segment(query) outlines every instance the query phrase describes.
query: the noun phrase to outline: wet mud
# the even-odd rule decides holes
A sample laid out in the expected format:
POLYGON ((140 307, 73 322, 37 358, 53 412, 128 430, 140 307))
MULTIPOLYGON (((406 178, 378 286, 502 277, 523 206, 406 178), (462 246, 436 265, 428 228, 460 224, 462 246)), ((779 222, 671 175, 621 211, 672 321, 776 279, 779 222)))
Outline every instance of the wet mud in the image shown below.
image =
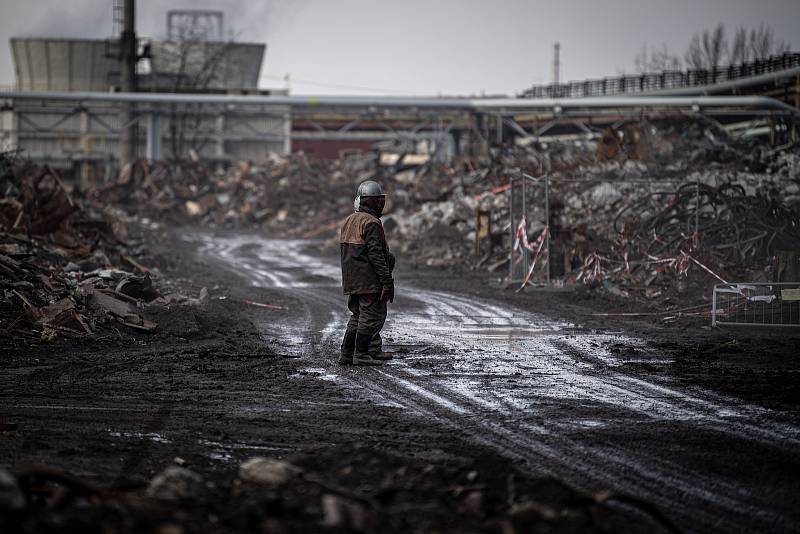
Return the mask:
POLYGON ((508 477, 520 481, 552 481, 551 497, 560 491, 621 496, 597 518, 569 523, 577 530, 722 532, 793 531, 800 520, 797 477, 800 473, 797 339, 778 334, 709 331, 700 323, 678 328, 592 317, 592 303, 571 292, 505 292, 488 276, 402 269, 397 273, 397 296, 383 338, 394 359, 380 369, 345 367, 334 364, 346 315, 335 258, 315 252, 308 242, 270 239, 251 234, 176 233, 165 246, 166 267, 193 289, 208 286, 212 298, 206 307, 177 307, 159 312, 160 332, 150 336, 128 332, 103 342, 9 349, 2 363, 0 420, 16 422, 16 431, 0 433, 0 467, 39 463, 57 466, 99 484, 138 487, 178 457, 225 487, 241 461, 254 456, 282 457, 346 485, 350 472, 359 474, 353 485, 379 481, 402 467, 419 479, 419 494, 398 499, 417 507, 419 522, 404 523, 387 511, 383 526, 393 531, 465 528, 500 530, 495 500, 508 500, 508 477), (486 499, 471 516, 463 494, 441 493, 475 471, 486 499), (447 484, 426 475, 432 468, 447 484), (245 300, 271 305, 267 308, 244 304, 245 300))

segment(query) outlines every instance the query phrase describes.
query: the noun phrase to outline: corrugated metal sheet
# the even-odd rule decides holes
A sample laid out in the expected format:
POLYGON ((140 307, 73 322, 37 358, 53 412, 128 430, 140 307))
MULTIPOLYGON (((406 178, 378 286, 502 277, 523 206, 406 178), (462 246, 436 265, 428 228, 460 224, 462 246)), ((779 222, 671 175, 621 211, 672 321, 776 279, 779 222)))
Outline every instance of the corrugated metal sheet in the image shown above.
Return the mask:
MULTIPOLYGON (((119 61, 112 55, 115 51, 114 41, 90 39, 11 38, 11 49, 15 67, 18 89, 25 91, 107 91, 119 81, 119 61)), ((152 41, 151 46, 151 67, 154 74, 142 77, 142 81, 150 84, 147 90, 168 90, 175 85, 176 76, 183 76, 183 87, 198 90, 256 90, 266 46, 260 43, 232 43, 222 42, 182 43, 152 41), (204 69, 211 71, 209 76, 204 75, 204 69), (183 55, 185 62, 180 62, 183 55)))
POLYGON ((199 42, 182 43, 176 42, 156 42, 151 44, 151 66, 154 78, 158 80, 166 80, 171 76, 180 75, 184 77, 184 88, 188 82, 190 87, 213 90, 228 89, 256 89, 266 45, 253 43, 199 42))
POLYGON ((11 49, 16 71, 17 85, 20 90, 41 91, 63 90, 70 91, 108 91, 110 77, 119 70, 117 59, 107 57, 107 41, 97 40, 35 38, 11 38, 11 49))

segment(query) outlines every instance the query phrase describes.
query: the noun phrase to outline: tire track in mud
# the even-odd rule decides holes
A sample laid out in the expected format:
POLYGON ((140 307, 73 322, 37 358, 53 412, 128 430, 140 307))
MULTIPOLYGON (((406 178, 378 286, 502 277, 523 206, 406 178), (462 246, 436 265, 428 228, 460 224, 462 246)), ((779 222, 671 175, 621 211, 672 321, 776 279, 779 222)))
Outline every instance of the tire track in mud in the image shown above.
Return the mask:
POLYGON ((595 434, 586 445, 575 426, 603 427, 609 423, 590 416, 578 423, 552 410, 570 401, 620 411, 622 424, 644 421, 648 424, 675 423, 789 451, 795 450, 800 442, 800 428, 771 419, 771 410, 749 406, 715 394, 704 396, 621 372, 622 362, 603 347, 602 341, 622 342, 648 352, 645 342, 623 336, 593 333, 528 312, 513 310, 453 294, 400 287, 401 297, 391 311, 387 328, 398 345, 432 347, 428 352, 408 354, 379 369, 345 368, 334 364, 346 313, 338 282, 338 269, 302 252, 304 242, 267 240, 252 236, 214 238, 199 233, 188 238, 202 244, 202 254, 213 256, 252 284, 285 290, 303 305, 300 322, 284 334, 300 355, 313 355, 313 369, 347 388, 365 391, 378 402, 388 402, 469 435, 471 440, 525 464, 531 472, 554 476, 584 490, 605 488, 651 501, 689 529, 737 531, 757 525, 765 529, 792 529, 793 519, 771 511, 769 496, 757 494, 741 484, 688 469, 656 451, 644 451, 595 434))

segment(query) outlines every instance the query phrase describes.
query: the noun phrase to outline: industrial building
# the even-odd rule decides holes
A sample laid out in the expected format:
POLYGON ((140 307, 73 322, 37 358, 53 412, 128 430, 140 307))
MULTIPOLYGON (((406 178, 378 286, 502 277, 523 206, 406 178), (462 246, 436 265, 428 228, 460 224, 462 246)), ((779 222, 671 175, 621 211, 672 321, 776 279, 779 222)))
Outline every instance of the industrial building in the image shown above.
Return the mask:
POLYGON ((288 89, 264 90, 257 87, 266 44, 225 41, 221 11, 169 11, 166 40, 137 39, 132 27, 112 39, 11 38, 11 46, 16 75, 16 90, 0 95, 0 151, 15 150, 35 161, 65 168, 81 166, 83 175, 113 171, 120 161, 201 159, 223 165, 242 160, 264 161, 271 155, 302 151, 321 158, 335 159, 354 150, 425 154, 440 162, 458 154, 485 154, 491 145, 538 143, 553 138, 580 141, 600 139, 604 131, 642 113, 714 114, 721 125, 738 135, 770 135, 775 143, 798 136, 795 121, 787 119, 800 104, 800 53, 791 53, 712 71, 665 72, 567 83, 558 82, 558 46, 554 63, 554 84, 531 88, 514 99, 342 97, 288 97, 288 89), (692 98, 746 96, 774 99, 731 99, 702 107, 692 98), (111 98, 114 93, 126 93, 125 98, 111 98))
MULTIPOLYGON (((62 39, 48 38, 11 38, 11 47, 16 77, 16 92, 75 92, 75 100, 39 100, 4 98, 0 104, 0 151, 20 151, 23 157, 62 168, 81 165, 95 169, 110 168, 116 165, 124 119, 131 116, 134 158, 183 160, 197 158, 224 163, 246 159, 261 160, 272 154, 290 152, 290 116, 287 107, 243 104, 232 106, 163 103, 131 104, 130 115, 122 113, 119 104, 82 100, 78 95, 82 92, 104 93, 121 91, 120 39, 62 39)), ((221 40, 221 33, 184 40, 169 27, 168 39, 162 40, 137 39, 136 92, 152 93, 286 95, 287 90, 259 90, 257 85, 266 48, 264 43, 242 43, 221 40)), ((176 12, 198 16, 209 12, 176 12)))

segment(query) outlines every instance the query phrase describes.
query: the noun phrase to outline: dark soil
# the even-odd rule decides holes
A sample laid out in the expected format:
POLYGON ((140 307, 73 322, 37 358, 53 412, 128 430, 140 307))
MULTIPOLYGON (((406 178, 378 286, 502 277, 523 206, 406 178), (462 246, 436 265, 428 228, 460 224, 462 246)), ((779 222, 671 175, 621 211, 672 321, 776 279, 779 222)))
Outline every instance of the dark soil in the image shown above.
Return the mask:
MULTIPOLYGON (((650 344, 661 349, 676 361, 667 368, 643 364, 642 371, 649 373, 661 373, 672 379, 734 396, 775 409, 796 412, 800 405, 800 331, 791 327, 725 326, 711 329, 709 317, 682 317, 670 322, 663 322, 664 315, 630 317, 614 315, 632 312, 648 312, 640 304, 580 285, 560 289, 528 288, 522 292, 506 287, 502 277, 482 272, 460 272, 457 278, 445 270, 413 269, 402 274, 418 286, 468 294, 563 319, 600 332, 621 332, 646 338, 650 344)), ((635 355, 636 350, 620 345, 613 348, 612 352, 635 355)), ((712 280, 705 289, 710 293, 712 280)))
MULTIPOLYGON (((62 480, 24 487, 31 501, 25 511, 2 514, 6 532, 232 532, 249 531, 518 532, 671 531, 672 514, 630 492, 576 490, 555 478, 542 476, 518 460, 475 439, 472 432, 376 400, 361 390, 323 379, 308 366, 327 367, 336 355, 331 345, 302 345, 299 352, 289 345, 281 327, 308 320, 308 329, 318 332, 313 302, 287 289, 255 287, 173 235, 152 243, 160 268, 189 294, 207 286, 212 297, 208 305, 149 310, 148 317, 160 324, 154 335, 120 327, 101 338, 45 344, 3 340, 0 375, 0 467, 21 474, 29 464, 47 465, 93 489, 81 492, 62 480), (202 475, 206 489, 179 503, 166 503, 143 496, 151 477, 176 461, 202 475), (297 479, 279 488, 250 487, 235 480, 239 463, 255 456, 285 459, 301 469, 297 479), (245 305, 243 299, 285 307, 280 310, 245 305), (324 503, 344 512, 332 515, 324 503)), ((709 329, 699 320, 664 325, 652 322, 591 316, 594 310, 608 311, 609 304, 584 291, 531 291, 519 293, 498 287, 496 276, 400 268, 398 292, 405 283, 470 296, 562 318, 600 332, 622 332, 645 337, 673 363, 633 363, 629 371, 739 398, 786 414, 787 421, 796 424, 799 384, 798 338, 783 333, 709 329)), ((761 476, 776 476, 779 485, 800 472, 798 458, 767 450, 761 476)), ((637 348, 624 345, 608 347, 612 353, 635 356, 637 348)), ((720 462, 739 457, 738 451, 716 450, 720 462)), ((370 370, 356 369, 349 373, 355 383, 370 370)), ((686 452, 687 469, 703 459, 686 452)), ((695 530, 682 520, 680 530, 695 530)))

